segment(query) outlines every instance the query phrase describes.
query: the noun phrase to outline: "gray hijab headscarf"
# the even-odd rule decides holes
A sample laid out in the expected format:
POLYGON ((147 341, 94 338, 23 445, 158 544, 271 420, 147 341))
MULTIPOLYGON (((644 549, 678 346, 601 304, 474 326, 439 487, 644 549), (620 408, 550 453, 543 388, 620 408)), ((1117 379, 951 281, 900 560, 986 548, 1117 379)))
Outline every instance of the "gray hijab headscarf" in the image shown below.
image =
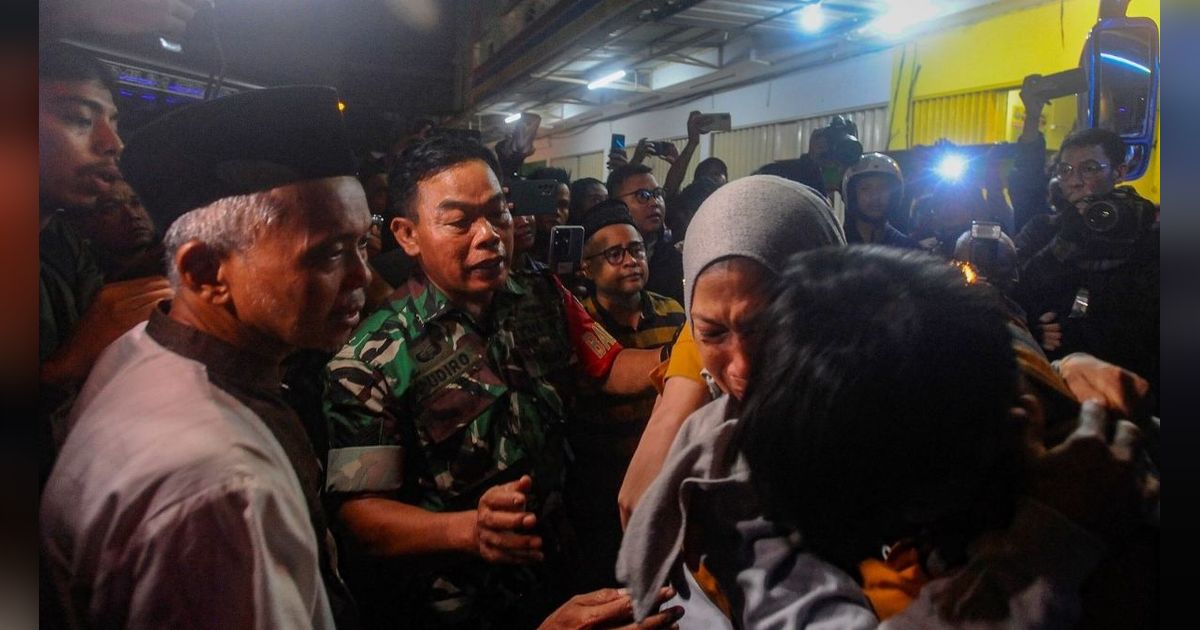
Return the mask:
POLYGON ((819 194, 807 186, 781 177, 770 175, 752 175, 735 180, 721 187, 705 200, 692 219, 683 246, 683 260, 685 307, 690 317, 692 295, 696 280, 702 271, 713 263, 729 257, 742 256, 755 260, 777 274, 790 256, 796 253, 829 245, 846 245, 845 235, 828 202, 819 194))

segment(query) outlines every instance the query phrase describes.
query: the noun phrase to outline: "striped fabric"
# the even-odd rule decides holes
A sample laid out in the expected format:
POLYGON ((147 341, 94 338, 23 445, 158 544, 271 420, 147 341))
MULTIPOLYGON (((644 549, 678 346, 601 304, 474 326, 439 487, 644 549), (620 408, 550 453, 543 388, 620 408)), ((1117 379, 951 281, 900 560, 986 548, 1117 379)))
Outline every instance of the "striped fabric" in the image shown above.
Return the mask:
POLYGON ((648 291, 642 291, 643 315, 637 331, 614 321, 598 302, 593 294, 589 296, 582 303, 593 319, 600 323, 626 348, 646 349, 660 347, 670 342, 686 319, 683 308, 676 300, 648 291))

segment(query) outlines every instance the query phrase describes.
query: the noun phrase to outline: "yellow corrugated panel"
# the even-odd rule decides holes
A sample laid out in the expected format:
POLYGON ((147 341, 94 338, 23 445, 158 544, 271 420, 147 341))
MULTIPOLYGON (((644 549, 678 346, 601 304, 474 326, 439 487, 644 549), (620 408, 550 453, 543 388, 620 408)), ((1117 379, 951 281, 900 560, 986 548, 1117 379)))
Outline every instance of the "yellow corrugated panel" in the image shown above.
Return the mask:
POLYGON ((978 144, 1000 142, 1006 139, 1007 90, 990 90, 957 95, 920 99, 913 102, 913 145, 930 145, 940 139, 945 139, 958 144, 978 144))
POLYGON ((601 151, 585 154, 578 156, 578 170, 572 173, 572 179, 578 179, 586 177, 590 177, 605 181, 607 177, 607 171, 605 167, 605 152, 601 151))

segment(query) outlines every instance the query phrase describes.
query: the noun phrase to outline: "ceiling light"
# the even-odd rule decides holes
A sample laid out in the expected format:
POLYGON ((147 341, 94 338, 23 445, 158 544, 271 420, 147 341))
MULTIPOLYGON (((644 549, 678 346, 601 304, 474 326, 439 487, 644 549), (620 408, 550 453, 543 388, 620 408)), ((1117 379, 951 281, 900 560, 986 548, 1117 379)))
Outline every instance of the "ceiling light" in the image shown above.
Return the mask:
POLYGON ((820 3, 814 3, 803 8, 799 13, 799 23, 802 30, 807 33, 814 33, 818 32, 823 28, 825 21, 825 15, 820 3))
POLYGON ((589 90, 603 87, 616 81, 624 77, 626 74, 626 70, 619 70, 617 71, 590 82, 587 86, 589 90))
POLYGON ((522 113, 518 112, 510 115, 505 118, 504 121, 507 124, 515 122, 521 119, 522 113))
POLYGON ((933 0, 888 0, 887 5, 883 12, 867 26, 867 30, 884 36, 893 37, 900 36, 906 31, 921 23, 938 17, 941 11, 933 0))

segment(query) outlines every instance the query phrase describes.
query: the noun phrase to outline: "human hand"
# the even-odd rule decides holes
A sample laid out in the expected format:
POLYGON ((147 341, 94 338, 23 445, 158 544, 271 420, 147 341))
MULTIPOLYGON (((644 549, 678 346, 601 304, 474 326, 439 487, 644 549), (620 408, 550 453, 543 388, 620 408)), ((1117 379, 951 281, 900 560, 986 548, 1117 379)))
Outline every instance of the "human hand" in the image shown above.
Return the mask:
MULTIPOLYGON (((573 597, 555 611, 539 626, 539 630, 562 630, 609 629, 613 628, 646 630, 672 627, 683 615, 683 607, 676 606, 649 616, 639 624, 633 623, 633 612, 632 603, 625 589, 602 589, 573 597)), ((675 590, 668 586, 661 589, 658 597, 660 605, 675 595, 675 590)))
POLYGON ((515 210, 515 203, 509 200, 511 195, 509 186, 506 184, 502 186, 502 192, 506 201, 505 203, 507 210, 511 213, 515 210))
POLYGON ((152 309, 158 302, 174 297, 174 291, 165 277, 152 276, 110 283, 103 286, 78 321, 72 334, 43 365, 41 379, 47 383, 66 384, 83 380, 102 351, 115 340, 140 322, 147 320, 152 309))
POLYGON ((687 122, 687 130, 689 142, 698 142, 700 135, 707 133, 711 130, 712 122, 711 118, 698 111, 694 111, 690 112, 687 122))
POLYGON ((1141 501, 1152 498, 1157 491, 1157 480, 1142 473, 1136 465, 1141 450, 1141 433, 1133 423, 1123 420, 1116 422, 1115 431, 1101 401, 1092 399, 1084 402, 1080 411, 1078 427, 1063 443, 1048 451, 1037 452, 1039 445, 1032 441, 1027 445, 1034 450, 1036 458, 1029 470, 1029 495, 1056 510, 1074 522, 1108 540, 1118 539, 1140 513, 1141 501))
POLYGON ((528 494, 532 487, 532 478, 526 474, 516 481, 489 488, 480 499, 476 512, 475 540, 478 553, 486 562, 506 564, 528 564, 543 561, 541 537, 527 532, 537 524, 537 516, 524 510, 528 494))
POLYGON ((1080 400, 1095 398, 1100 400, 1109 408, 1140 425, 1149 415, 1149 382, 1135 373, 1085 353, 1072 353, 1057 362, 1058 371, 1072 393, 1080 400))
POLYGON ((1053 312, 1046 312, 1039 317, 1037 327, 1039 330, 1041 339, 1040 343, 1045 351, 1052 352, 1062 346, 1062 324, 1057 321, 1057 313, 1053 312))
POLYGON ((118 35, 144 34, 179 35, 186 31, 188 23, 202 5, 211 4, 210 0, 62 0, 59 4, 59 12, 51 14, 65 32, 95 32, 118 35))
POLYGON ((608 156, 607 168, 611 171, 628 164, 629 160, 625 151, 623 149, 619 150, 611 150, 608 156))
POLYGON ((643 137, 639 141, 635 149, 633 156, 630 160, 630 164, 639 164, 643 163, 647 155, 656 155, 653 146, 647 138, 643 137))
POLYGON ((1021 100, 1025 108, 1027 116, 1031 114, 1036 117, 1040 115, 1041 111, 1046 103, 1046 100, 1036 91, 1036 86, 1044 77, 1039 74, 1031 74, 1024 78, 1019 94, 1021 100))

